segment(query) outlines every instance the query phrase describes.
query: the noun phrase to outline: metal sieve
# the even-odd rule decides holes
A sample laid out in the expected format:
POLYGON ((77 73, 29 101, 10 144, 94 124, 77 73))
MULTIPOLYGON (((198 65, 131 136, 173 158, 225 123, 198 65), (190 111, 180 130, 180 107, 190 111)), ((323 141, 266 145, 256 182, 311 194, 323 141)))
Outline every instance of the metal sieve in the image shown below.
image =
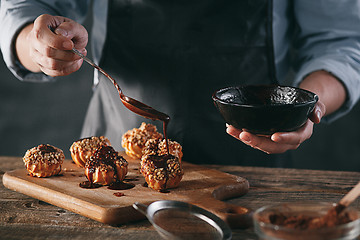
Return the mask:
POLYGON ((175 240, 185 239, 189 240, 194 239, 231 239, 232 235, 230 227, 220 218, 204 209, 188 203, 178 201, 163 200, 152 203, 148 206, 137 202, 133 204, 133 207, 140 212, 144 214, 155 228, 161 237, 165 239, 177 239, 175 240))

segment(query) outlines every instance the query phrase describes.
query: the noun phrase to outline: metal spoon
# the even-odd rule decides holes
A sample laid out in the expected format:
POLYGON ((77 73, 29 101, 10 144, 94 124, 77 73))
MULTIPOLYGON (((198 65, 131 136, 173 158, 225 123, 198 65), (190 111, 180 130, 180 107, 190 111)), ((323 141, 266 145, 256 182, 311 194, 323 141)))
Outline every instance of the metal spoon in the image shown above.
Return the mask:
POLYGON ((124 105, 131 111, 146 118, 163 121, 167 126, 168 121, 169 123, 170 118, 167 114, 160 112, 149 106, 137 100, 127 96, 123 93, 120 87, 114 79, 101 68, 91 60, 85 56, 80 52, 76 49, 74 48, 73 47, 72 52, 76 54, 86 61, 89 64, 95 68, 108 78, 113 83, 119 94, 121 100, 124 105))
POLYGON ((148 206, 137 202, 133 204, 133 208, 144 214, 162 237, 168 240, 174 239, 178 240, 187 239, 185 240, 194 239, 211 239, 228 240, 232 238, 232 232, 229 226, 220 218, 214 214, 204 209, 192 204, 180 201, 166 200, 160 200, 152 203, 148 206))
POLYGON ((74 48, 72 48, 72 52, 76 54, 107 77, 113 84, 119 93, 120 99, 126 108, 135 113, 146 118, 154 120, 159 120, 163 122, 163 129, 166 146, 167 152, 169 155, 169 145, 167 135, 167 128, 170 118, 167 114, 160 112, 149 106, 137 100, 125 95, 122 91, 120 87, 114 79, 101 68, 97 65, 91 60, 74 48))
MULTIPOLYGON (((119 93, 120 99, 125 106, 127 108, 131 111, 141 116, 154 120, 159 120, 163 122, 163 129, 166 146, 169 155, 169 147, 167 135, 167 126, 170 120, 170 118, 167 114, 160 112, 145 104, 137 100, 127 96, 123 93, 120 87, 114 79, 101 68, 97 65, 91 60, 85 56, 75 48, 72 48, 72 52, 76 54, 107 77, 113 84, 119 93)), ((54 34, 56 29, 51 26, 47 26, 54 34)))

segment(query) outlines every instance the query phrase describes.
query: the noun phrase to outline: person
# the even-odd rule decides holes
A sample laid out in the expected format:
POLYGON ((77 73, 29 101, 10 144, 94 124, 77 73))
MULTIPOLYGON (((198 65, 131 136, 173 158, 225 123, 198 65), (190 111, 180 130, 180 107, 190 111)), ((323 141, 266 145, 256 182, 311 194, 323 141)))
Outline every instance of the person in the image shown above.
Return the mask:
MULTIPOLYGON (((359 98, 360 70, 360 32, 358 28, 360 21, 360 2, 353 0, 340 1, 332 0, 305 0, 283 1, 278 0, 224 1, 213 0, 181 1, 135 1, 111 0, 107 1, 93 1, 92 51, 94 60, 116 80, 126 94, 170 116, 169 138, 182 143, 185 161, 197 163, 237 164, 259 166, 290 167, 291 162, 286 154, 291 149, 295 149, 313 134, 314 124, 324 121, 331 122, 349 112, 359 98), (270 84, 291 85, 312 91, 319 96, 319 101, 306 124, 300 129, 293 132, 275 133, 270 136, 260 136, 226 125, 212 103, 211 96, 214 91, 222 87, 248 84, 270 84)), ((75 48, 85 54, 89 35, 82 24, 90 7, 90 1, 49 0, 45 1, 2 1, 0 11, 1 48, 7 67, 20 79, 26 81, 48 81, 55 77, 71 74, 81 67, 83 60, 69 50, 75 48)), ((107 136, 116 149, 120 150, 122 133, 139 126, 145 119, 129 111, 123 106, 113 85, 100 72, 94 71, 94 91, 87 113, 81 137, 100 135, 107 136)))

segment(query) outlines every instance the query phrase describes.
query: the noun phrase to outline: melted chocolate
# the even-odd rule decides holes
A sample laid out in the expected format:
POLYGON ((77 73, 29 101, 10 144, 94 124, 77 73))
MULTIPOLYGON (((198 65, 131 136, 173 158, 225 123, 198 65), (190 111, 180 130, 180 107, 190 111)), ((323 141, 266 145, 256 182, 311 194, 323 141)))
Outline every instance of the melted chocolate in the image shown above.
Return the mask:
MULTIPOLYGON (((125 106, 126 107, 131 111, 146 118, 148 118, 154 120, 159 120, 163 122, 163 126, 164 136, 166 140, 166 144, 168 155, 169 153, 168 141, 166 131, 167 133, 167 126, 170 120, 170 118, 167 114, 160 112, 149 106, 137 100, 127 96, 123 93, 120 87, 117 83, 114 78, 113 78, 97 65, 88 59, 84 56, 78 51, 74 49, 73 48, 73 52, 81 57, 105 76, 111 81, 118 92, 120 97, 120 99, 125 106)), ((53 32, 55 32, 55 29, 49 25, 49 29, 53 32)))
POLYGON ((166 114, 158 111, 143 103, 139 101, 124 95, 120 89, 116 82, 114 82, 114 84, 119 93, 120 98, 123 104, 131 111, 146 118, 148 118, 154 120, 159 120, 163 122, 163 131, 166 144, 167 152, 169 155, 169 147, 167 135, 167 127, 170 120, 170 117, 166 114))
MULTIPOLYGON (((92 65, 97 69, 109 79, 110 79, 117 90, 119 94, 120 99, 126 108, 127 108, 131 111, 141 116, 154 120, 159 120, 163 122, 163 130, 166 146, 167 151, 167 155, 165 155, 155 159, 154 163, 156 167, 164 167, 165 171, 166 182, 168 181, 168 175, 167 160, 172 157, 169 150, 169 145, 167 135, 167 128, 170 118, 167 114, 160 112, 149 106, 137 100, 127 96, 123 93, 120 87, 115 80, 97 65, 92 65)), ((103 147, 99 150, 101 151, 96 151, 95 159, 99 159, 101 161, 106 161, 111 152, 103 147)), ((125 185, 128 189, 134 187, 133 184, 117 182, 108 187, 109 189, 118 190, 122 190, 125 185), (118 187, 120 183, 120 189, 118 187), (130 185, 132 187, 128 187, 130 185)), ((91 176, 95 168, 95 163, 91 163, 94 164, 90 170, 89 168, 89 172, 91 176)), ((115 163, 110 161, 110 165, 116 170, 115 163)), ((165 188, 161 192, 168 192, 166 189, 166 183, 165 188)), ((92 183, 92 178, 88 180, 92 183)), ((147 182, 143 185, 147 187, 147 182)))
POLYGON ((173 159, 173 156, 169 154, 165 155, 160 155, 162 156, 154 155, 150 155, 149 157, 150 159, 153 163, 156 168, 163 168, 167 170, 167 160, 171 159, 172 157, 173 159))
POLYGON ((126 161, 123 157, 119 156, 117 152, 114 150, 112 146, 101 146, 100 148, 96 150, 94 154, 88 161, 86 166, 88 171, 87 177, 90 183, 93 183, 93 175, 97 167, 98 167, 102 164, 111 166, 115 172, 115 176, 117 176, 116 160, 123 159, 121 160, 126 161))
POLYGON ((126 108, 135 113, 146 118, 154 120, 159 120, 163 122, 163 128, 164 136, 166 143, 167 152, 169 155, 169 147, 167 135, 167 127, 170 120, 170 117, 166 114, 159 111, 137 100, 127 96, 123 93, 120 87, 115 80, 102 69, 96 65, 92 65, 97 69, 109 79, 111 80, 114 86, 117 90, 119 94, 120 99, 126 108))
POLYGON ((164 186, 164 188, 159 191, 163 193, 167 193, 169 192, 167 189, 167 184, 169 177, 169 171, 167 161, 170 159, 175 157, 169 154, 165 154, 167 155, 160 155, 162 156, 156 155, 149 155, 149 160, 153 162, 155 168, 163 168, 165 172, 165 176, 166 180, 164 186))
POLYGON ((90 181, 85 181, 83 182, 82 182, 78 185, 82 188, 88 189, 92 189, 102 187, 102 185, 97 183, 94 183, 90 181))
POLYGON ((40 144, 42 145, 38 145, 40 146, 38 147, 42 155, 46 154, 44 153, 56 152, 56 150, 53 146, 46 144, 40 144))
MULTIPOLYGON (((93 167, 91 168, 89 168, 87 177, 88 179, 89 184, 90 182, 90 187, 87 187, 88 188, 93 188, 92 185, 94 184, 93 181, 93 174, 95 170, 95 168, 93 167)), ((82 187, 81 185, 79 186, 82 187)), ((85 186, 87 185, 83 185, 85 186)), ((85 188, 84 186, 83 189, 84 188, 85 188)))
POLYGON ((108 189, 115 190, 125 190, 130 189, 136 186, 132 183, 120 182, 115 182, 108 186, 108 189))
POLYGON ((139 176, 136 176, 132 178, 128 177, 127 178, 126 176, 124 180, 129 182, 134 181, 139 181, 139 176))
POLYGON ((117 192, 112 194, 115 195, 113 196, 120 197, 125 196, 125 194, 121 192, 117 192))

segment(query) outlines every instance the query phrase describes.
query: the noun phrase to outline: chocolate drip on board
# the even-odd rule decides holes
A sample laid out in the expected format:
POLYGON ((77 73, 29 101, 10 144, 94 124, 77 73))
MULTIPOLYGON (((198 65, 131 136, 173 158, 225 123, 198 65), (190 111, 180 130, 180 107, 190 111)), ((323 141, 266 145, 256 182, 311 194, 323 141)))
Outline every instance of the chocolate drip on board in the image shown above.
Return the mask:
MULTIPOLYGON (((121 158, 113 148, 114 147, 108 146, 102 146, 97 150, 95 152, 93 158, 89 159, 87 163, 89 165, 88 168, 88 181, 87 181, 80 183, 80 187, 85 188, 95 188, 103 186, 101 185, 93 182, 93 175, 97 167, 101 164, 110 165, 114 171, 115 172, 115 176, 117 176, 117 172, 116 161, 119 158, 121 158)), ((133 186, 130 187, 131 184, 122 183, 118 181, 113 184, 118 187, 117 188, 113 187, 109 189, 123 190, 132 188, 133 186)))

